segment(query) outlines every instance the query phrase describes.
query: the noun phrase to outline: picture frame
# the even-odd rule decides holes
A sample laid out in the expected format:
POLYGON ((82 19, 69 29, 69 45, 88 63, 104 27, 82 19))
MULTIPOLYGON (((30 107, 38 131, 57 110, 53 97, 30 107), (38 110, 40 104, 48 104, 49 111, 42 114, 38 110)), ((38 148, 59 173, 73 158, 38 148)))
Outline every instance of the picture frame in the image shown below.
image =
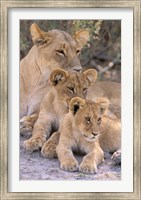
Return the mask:
POLYGON ((7 1, 3 0, 1 3, 1 28, 2 32, 1 39, 1 75, 1 91, 0 89, 1 97, 1 116, 0 120, 1 126, 1 195, 2 199, 57 199, 116 199, 134 199, 139 199, 140 197, 141 184, 140 179, 140 166, 141 168, 140 159, 141 154, 140 147, 140 141, 141 137, 140 128, 140 112, 141 108, 140 97, 140 82, 141 50, 141 41, 140 37, 141 33, 141 2, 136 0, 126 1, 122 0, 110 1, 94 1, 96 0, 90 1, 55 1, 7 1), (8 9, 13 7, 17 8, 21 7, 28 8, 40 7, 41 8, 47 7, 52 8, 70 8, 79 8, 79 7, 83 8, 87 7, 92 8, 133 8, 134 22, 134 72, 133 76, 134 92, 133 96, 134 100, 134 115, 133 113, 134 121, 134 163, 133 161, 134 169, 134 181, 133 183, 134 187, 134 191, 130 193, 12 193, 8 192, 8 175, 9 171, 8 166, 8 129, 9 121, 8 110, 10 105, 8 105, 8 42, 7 38, 8 32, 7 26, 8 22, 8 9))

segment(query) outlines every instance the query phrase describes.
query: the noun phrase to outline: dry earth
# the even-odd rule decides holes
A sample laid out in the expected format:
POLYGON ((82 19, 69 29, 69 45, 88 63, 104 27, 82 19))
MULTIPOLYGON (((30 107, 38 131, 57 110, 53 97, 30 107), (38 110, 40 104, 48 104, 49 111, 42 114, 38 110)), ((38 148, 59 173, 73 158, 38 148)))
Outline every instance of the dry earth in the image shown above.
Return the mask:
MULTIPOLYGON (((98 173, 93 175, 89 174, 85 174, 78 172, 70 172, 62 171, 59 167, 59 163, 58 159, 46 159, 41 156, 40 151, 38 151, 31 153, 26 151, 23 147, 23 142, 26 138, 20 137, 20 180, 120 180, 121 178, 121 167, 118 165, 113 164, 113 163, 111 159, 111 154, 107 153, 105 155, 105 162, 98 166, 98 173)), ((76 156, 77 159, 80 163, 82 159, 82 156, 76 156)))

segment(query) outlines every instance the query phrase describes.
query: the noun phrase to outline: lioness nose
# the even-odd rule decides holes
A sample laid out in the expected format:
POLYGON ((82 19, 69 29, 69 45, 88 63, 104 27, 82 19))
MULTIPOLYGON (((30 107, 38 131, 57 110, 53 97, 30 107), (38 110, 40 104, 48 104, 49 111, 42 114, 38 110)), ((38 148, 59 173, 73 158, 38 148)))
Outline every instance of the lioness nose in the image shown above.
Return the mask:
POLYGON ((98 134, 99 133, 92 132, 92 134, 96 137, 98 134))
POLYGON ((81 66, 76 66, 71 69, 78 72, 81 72, 82 68, 81 66))

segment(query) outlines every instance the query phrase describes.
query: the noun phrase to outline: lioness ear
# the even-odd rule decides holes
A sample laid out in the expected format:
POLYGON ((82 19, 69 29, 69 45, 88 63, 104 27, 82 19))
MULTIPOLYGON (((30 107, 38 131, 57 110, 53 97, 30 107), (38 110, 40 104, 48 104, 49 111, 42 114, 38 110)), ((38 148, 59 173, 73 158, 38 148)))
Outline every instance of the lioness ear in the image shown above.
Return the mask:
POLYGON ((89 41, 89 32, 86 30, 82 30, 77 32, 73 35, 73 37, 81 49, 82 49, 85 44, 89 41))
POLYGON ((33 23, 30 28, 32 39, 34 44, 38 45, 45 44, 43 43, 49 44, 52 40, 52 38, 48 36, 46 32, 42 31, 37 25, 36 23, 33 23))
POLYGON ((68 72, 67 72, 62 69, 55 69, 50 75, 50 81, 52 84, 52 85, 56 86, 58 83, 63 81, 67 79, 66 78, 69 76, 68 72))
POLYGON ((87 80, 88 80, 90 85, 96 81, 97 77, 97 71, 94 69, 89 69, 84 72, 83 73, 83 74, 87 80))
POLYGON ((79 97, 75 97, 73 98, 72 98, 69 104, 69 109, 75 116, 75 114, 79 109, 83 108, 85 104, 85 100, 79 97))
POLYGON ((106 98, 98 98, 96 101, 96 102, 100 107, 101 114, 103 115, 106 111, 109 105, 109 100, 106 98))

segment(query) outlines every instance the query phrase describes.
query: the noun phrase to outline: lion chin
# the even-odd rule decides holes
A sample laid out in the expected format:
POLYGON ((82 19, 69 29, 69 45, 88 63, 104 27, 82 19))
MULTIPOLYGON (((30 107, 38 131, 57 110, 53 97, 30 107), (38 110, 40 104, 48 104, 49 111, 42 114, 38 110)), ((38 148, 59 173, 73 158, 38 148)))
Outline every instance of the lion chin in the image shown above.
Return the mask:
POLYGON ((98 137, 96 136, 88 136, 83 133, 82 134, 84 137, 88 142, 92 142, 96 141, 98 137))

